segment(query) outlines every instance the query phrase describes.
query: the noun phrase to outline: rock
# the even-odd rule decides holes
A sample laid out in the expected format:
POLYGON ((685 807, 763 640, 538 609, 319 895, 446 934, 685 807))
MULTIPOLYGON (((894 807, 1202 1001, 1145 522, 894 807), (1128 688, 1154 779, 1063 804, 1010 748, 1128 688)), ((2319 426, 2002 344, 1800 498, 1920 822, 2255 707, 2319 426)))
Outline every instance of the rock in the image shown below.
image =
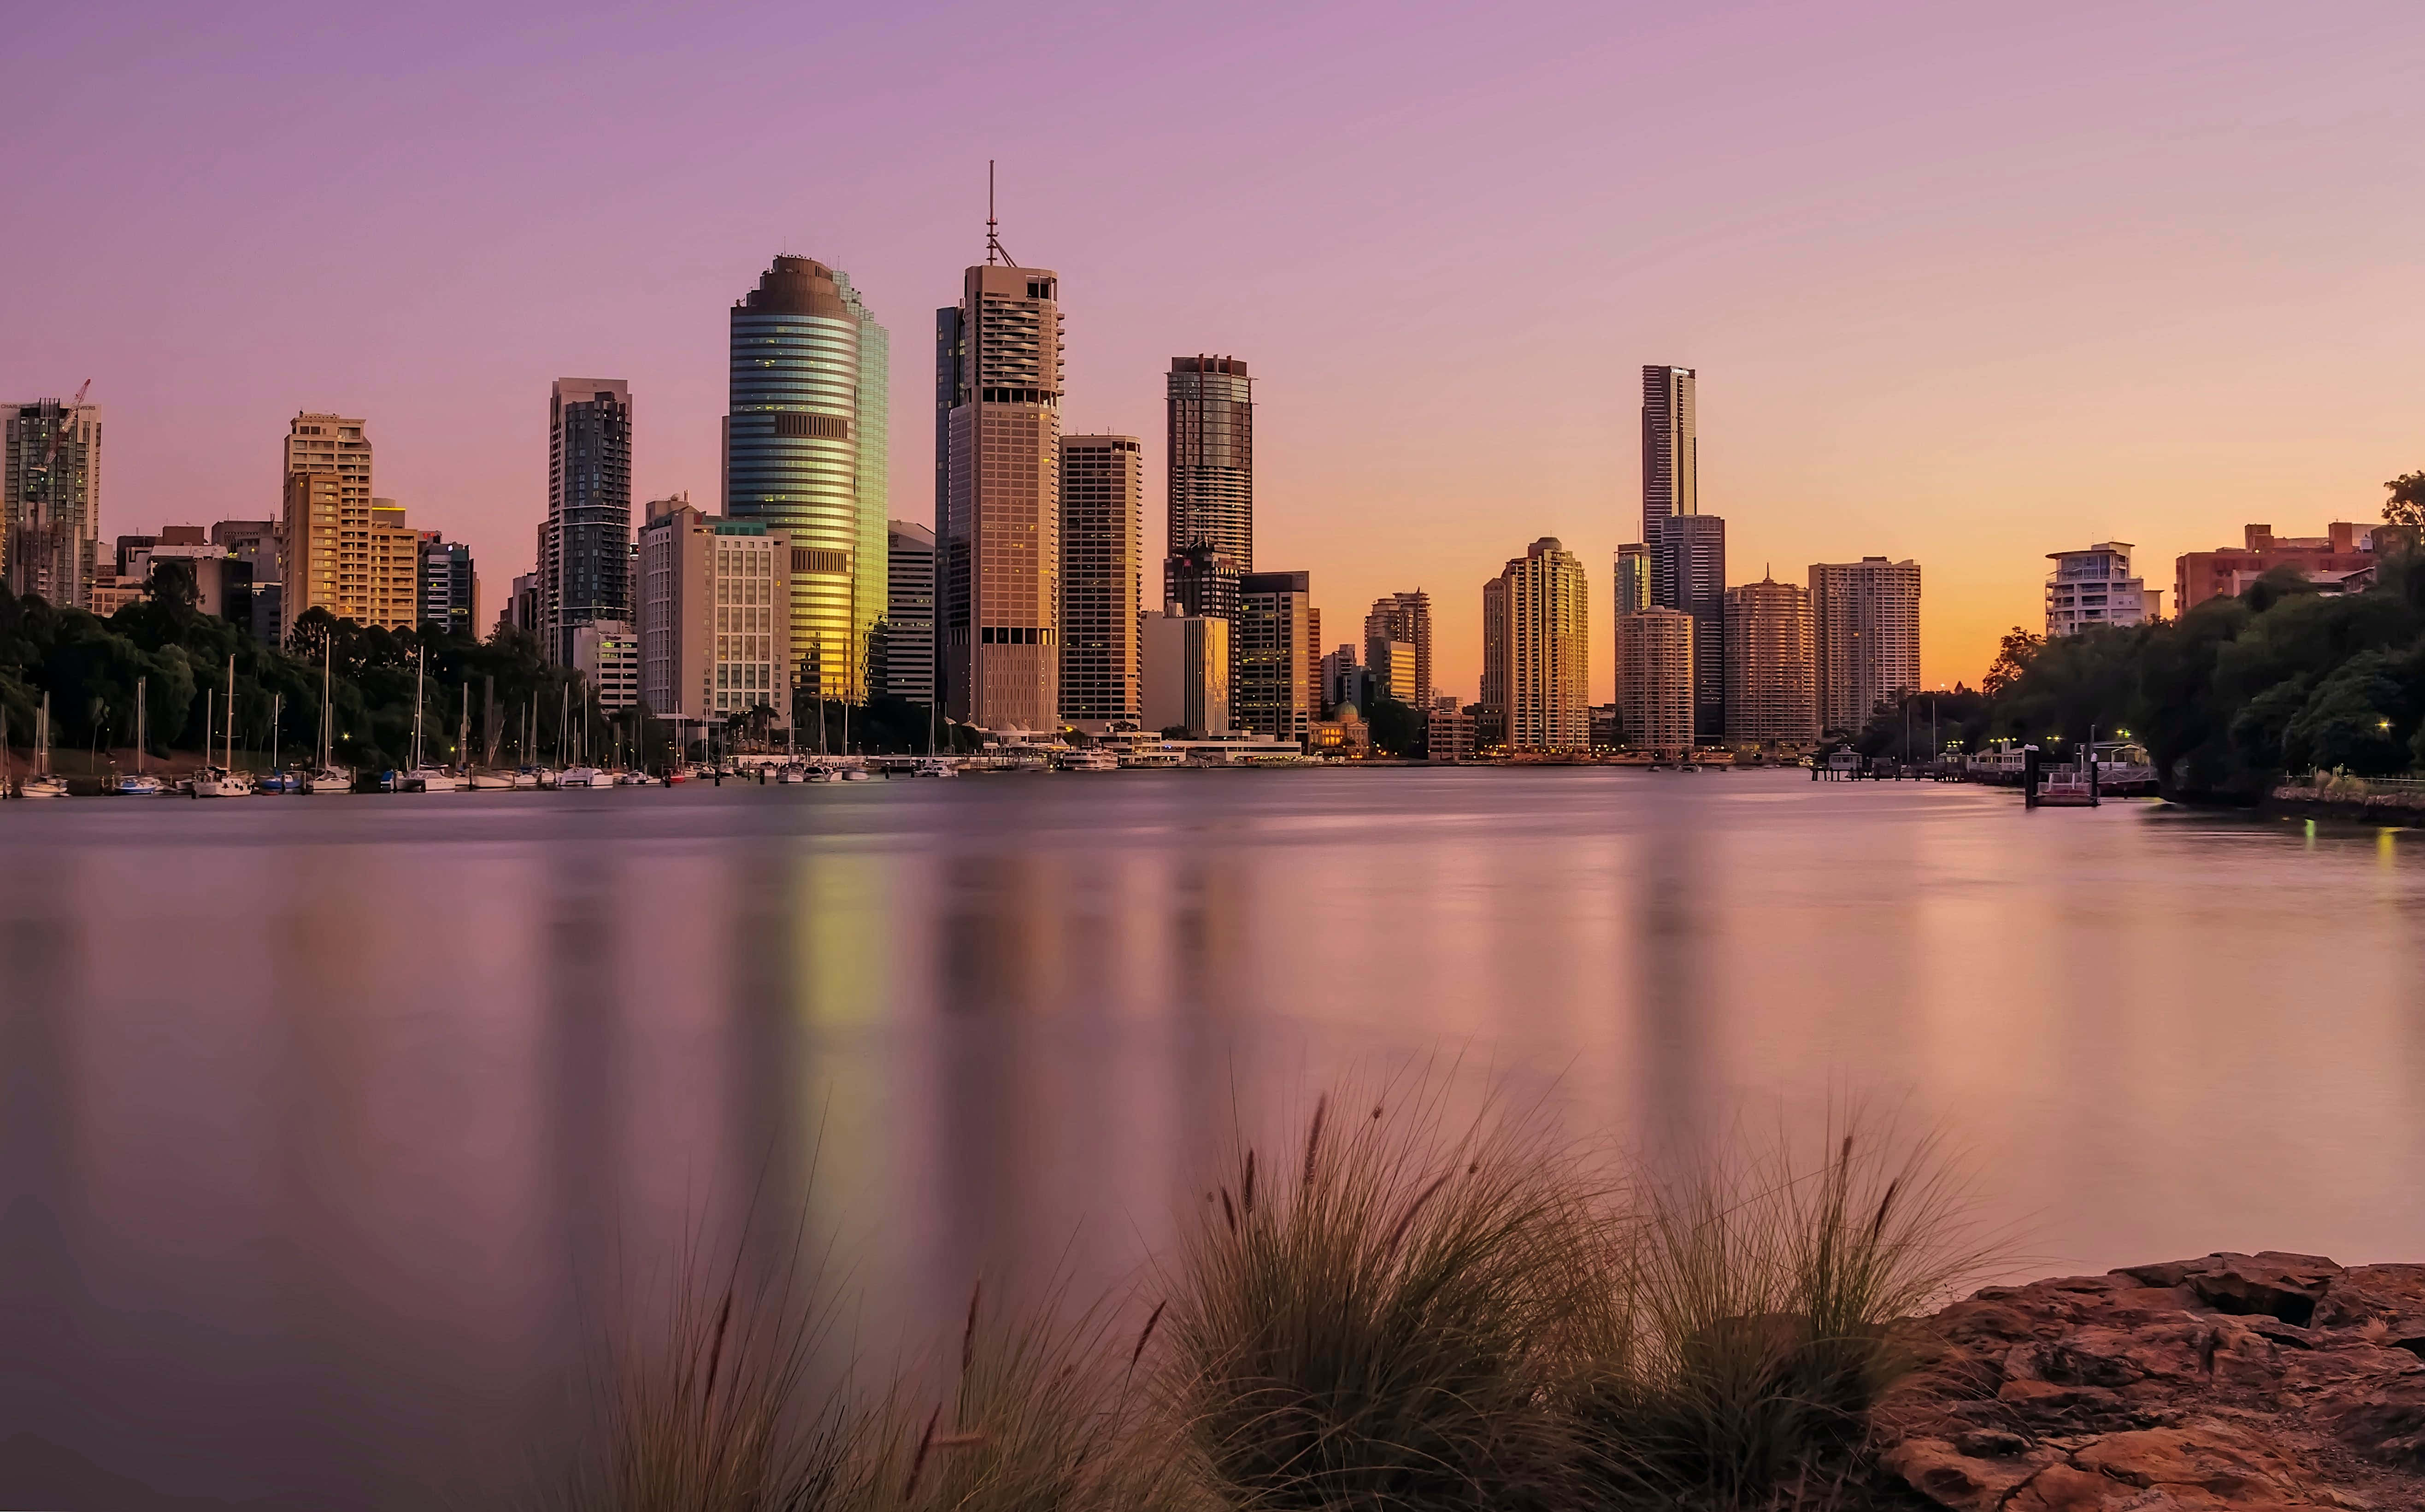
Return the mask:
POLYGON ((2068 1277, 1986 1291, 1896 1330, 1926 1366, 1895 1385, 1871 1414, 1884 1478, 1947 1512, 2417 1512, 2425 1509, 2425 1265, 2341 1267, 2321 1257, 2266 1251, 2130 1267, 2105 1278, 2068 1277))

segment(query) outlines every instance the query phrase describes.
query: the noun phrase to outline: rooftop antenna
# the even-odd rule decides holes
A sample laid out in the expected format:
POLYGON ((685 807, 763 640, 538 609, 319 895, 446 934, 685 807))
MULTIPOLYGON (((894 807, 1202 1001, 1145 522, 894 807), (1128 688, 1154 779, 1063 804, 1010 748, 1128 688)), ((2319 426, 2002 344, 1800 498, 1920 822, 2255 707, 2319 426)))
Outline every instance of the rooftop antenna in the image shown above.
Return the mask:
POLYGON ((993 265, 998 259, 1002 265, 1015 267, 1019 265, 999 241, 997 232, 998 223, 995 215, 995 161, 988 159, 988 265, 993 265))

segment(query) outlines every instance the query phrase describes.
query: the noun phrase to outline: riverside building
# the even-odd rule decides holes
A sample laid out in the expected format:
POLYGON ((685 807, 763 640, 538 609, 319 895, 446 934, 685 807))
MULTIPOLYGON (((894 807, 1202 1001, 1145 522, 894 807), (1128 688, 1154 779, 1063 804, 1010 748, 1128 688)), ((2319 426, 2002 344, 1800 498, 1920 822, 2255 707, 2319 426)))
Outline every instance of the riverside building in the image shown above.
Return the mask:
POLYGON ((281 529, 283 554, 281 641, 302 614, 316 606, 338 618, 371 623, 373 554, 372 443, 367 440, 364 418, 300 411, 293 418, 285 442, 281 529))
POLYGON ((2245 524, 2243 547, 2184 554, 2176 559, 2175 612, 2182 616, 2211 598, 2239 596, 2269 571, 2289 566, 2321 587, 2346 587, 2354 581, 2350 574, 2370 573, 2396 535, 2414 539, 2413 526, 2403 532, 2374 524, 2335 521, 2322 538, 2276 537, 2269 524, 2245 524))
POLYGON ((0 432, 5 432, 5 454, 0 454, 0 576, 18 596, 40 596, 56 606, 91 609, 101 557, 99 480, 103 419, 99 405, 46 399, 0 408, 0 432))
POLYGON ((1652 363, 1643 367, 1641 477, 1644 493, 1641 540, 1650 555, 1656 578, 1652 602, 1670 608, 1684 608, 1662 550, 1662 528, 1668 520, 1698 514, 1697 474, 1696 369, 1652 363))
POLYGON ((538 569, 543 652, 552 664, 571 666, 574 630, 594 619, 627 620, 631 613, 630 560, 633 537, 631 497, 633 408, 628 383, 620 379, 557 378, 552 388, 548 512, 539 533, 538 569))
POLYGON ((1247 572, 1239 579, 1240 603, 1233 626, 1232 723, 1238 729, 1283 741, 1303 741, 1318 714, 1315 708, 1318 662, 1313 644, 1309 572, 1247 572))
POLYGON ((932 704, 935 694, 936 546, 933 531, 913 522, 891 521, 887 544, 888 606, 882 628, 875 691, 890 697, 922 704, 932 704))
POLYGON ((1486 591, 1486 615, 1498 615, 1497 634, 1486 618, 1485 630, 1486 703, 1495 688, 1502 700, 1505 746, 1512 750, 1578 751, 1589 748, 1587 579, 1580 560, 1555 538, 1543 538, 1531 544, 1525 555, 1509 561, 1497 581, 1497 592, 1486 591))
POLYGON ((2048 558, 2056 564, 2046 583, 2046 635, 2051 639, 2098 626, 2128 627, 2160 618, 2160 589, 2151 595, 2141 579, 2130 575, 2130 543, 2111 541, 2095 544, 2086 550, 2050 553, 2048 558))
POLYGON ((640 612, 637 628, 639 697, 652 716, 692 723, 721 723, 765 706, 776 730, 790 727, 795 681, 787 618, 793 549, 787 536, 758 520, 731 520, 704 515, 682 497, 653 502, 639 536, 640 612))
POLYGON ((1672 586, 1673 597, 1662 603, 1689 615, 1694 622, 1694 696, 1696 734, 1705 741, 1715 741, 1725 734, 1726 521, 1712 514, 1692 514, 1676 516, 1663 523, 1662 536, 1662 579, 1672 586))
POLYGON ((1231 657, 1229 636, 1232 626, 1228 619, 1182 614, 1175 604, 1145 615, 1142 625, 1144 669, 1142 695, 1144 729, 1158 732, 1180 731, 1185 739, 1209 739, 1231 733, 1229 685, 1231 657))
POLYGON ((1630 748, 1673 757, 1688 753, 1694 745, 1694 642, 1693 619, 1679 611, 1656 606, 1618 618, 1616 635, 1618 711, 1623 738, 1630 748))
POLYGON ((1614 613, 1619 616, 1653 606, 1656 602, 1656 570, 1650 549, 1644 543, 1627 543, 1619 547, 1615 561, 1615 589, 1614 613))
POLYGON ((841 271, 809 258, 779 255, 731 312, 729 404, 724 425, 724 511, 728 520, 755 521, 787 538, 792 553, 783 608, 792 673, 812 697, 856 702, 865 699, 870 635, 885 611, 890 586, 886 571, 889 338, 841 271))
POLYGON ((1812 619, 1809 589, 1765 576, 1761 582, 1731 587, 1726 593, 1725 679, 1726 736, 1731 742, 1767 747, 1802 747, 1815 742, 1819 734, 1815 681, 1812 619))
POLYGON ((1420 589, 1395 593, 1375 601, 1365 619, 1364 632, 1368 663, 1392 697, 1416 709, 1428 709, 1432 700, 1432 614, 1428 595, 1420 589), (1394 649, 1404 646, 1404 656, 1394 649))
POLYGON ((1100 732, 1114 722, 1133 722, 1140 717, 1143 469, 1140 439, 1122 435, 1063 436, 1060 442, 1060 539, 1059 712, 1063 720, 1100 732))
POLYGON ((953 718, 988 729, 1051 730, 1059 716, 1057 609, 1060 595, 1059 404, 1063 390, 1062 319, 1052 270, 1012 265, 990 233, 987 263, 965 269, 961 303, 937 312, 937 489, 942 610, 939 629, 946 708, 953 718))
POLYGON ((1891 562, 1884 556, 1868 556, 1854 564, 1813 564, 1809 570, 1817 703, 1823 732, 1856 732, 1880 706, 1918 687, 1919 679, 1919 620, 1920 570, 1915 561, 1891 562))
POLYGON ((1245 362, 1234 357, 1174 357, 1167 377, 1167 551, 1164 598, 1180 599, 1176 578, 1176 559, 1190 548, 1204 547, 1234 563, 1238 572, 1254 571, 1254 485, 1252 386, 1245 362))

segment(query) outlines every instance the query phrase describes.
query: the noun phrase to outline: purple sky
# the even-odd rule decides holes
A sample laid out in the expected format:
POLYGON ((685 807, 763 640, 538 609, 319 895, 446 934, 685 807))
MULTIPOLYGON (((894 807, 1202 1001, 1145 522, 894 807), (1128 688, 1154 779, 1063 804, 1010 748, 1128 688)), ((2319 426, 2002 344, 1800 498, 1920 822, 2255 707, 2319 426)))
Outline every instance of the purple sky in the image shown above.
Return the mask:
POLYGON ((2118 537, 2168 590, 2176 552, 2236 541, 2243 521, 2299 534, 2377 513, 2381 479, 2425 464, 2425 6, 2405 3, 1919 5, 403 7, 84 4, 12 13, 0 74, 10 154, 0 398, 67 394, 87 377, 106 414, 104 532, 275 512, 281 438, 298 408, 368 416, 379 492, 474 548, 493 606, 544 511, 546 393, 559 374, 628 378, 637 405, 635 496, 715 494, 727 308, 779 249, 844 266, 894 333, 893 514, 930 517, 930 318, 982 250, 985 160, 1001 159, 1004 244, 1062 276, 1070 349, 1067 428, 1134 431, 1149 444, 1148 553, 1161 554, 1161 375, 1174 353, 1235 352, 1260 379, 1259 567, 1309 570, 1334 645, 1379 592, 1421 586, 1435 597, 1442 685, 1473 693, 1480 582, 1537 535, 1560 535, 1592 569, 1595 696, 1607 697, 1609 557, 1636 533, 1638 365, 1699 366, 1704 508, 1728 517, 1732 581, 1881 552, 1923 563, 1926 678, 1976 680, 2004 625, 2039 623, 2044 552, 2118 537))

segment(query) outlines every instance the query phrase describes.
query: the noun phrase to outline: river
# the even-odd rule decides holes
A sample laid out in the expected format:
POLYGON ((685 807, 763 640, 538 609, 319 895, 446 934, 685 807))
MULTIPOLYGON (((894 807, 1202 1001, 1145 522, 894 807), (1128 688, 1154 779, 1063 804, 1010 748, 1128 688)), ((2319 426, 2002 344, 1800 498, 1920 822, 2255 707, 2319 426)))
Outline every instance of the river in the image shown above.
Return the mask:
POLYGON ((90 799, 0 807, 0 1505, 15 1474, 120 1475, 162 1492, 291 1507, 381 1508, 490 1499, 563 1417, 597 1295, 731 1214, 797 1204, 866 1301, 853 1327, 879 1341, 954 1322, 974 1275, 1061 1273, 1082 1293, 1135 1274, 1229 1131, 1304 1102, 1341 1070, 1490 1080, 1584 1132, 1658 1158, 1867 1105, 1946 1135, 2032 1273, 2273 1247, 2361 1261, 2425 1258, 2425 835, 2124 804, 2027 813, 2012 793, 1953 786, 1811 783, 1806 774, 1472 768, 990 777, 852 784, 205 802, 90 799))

